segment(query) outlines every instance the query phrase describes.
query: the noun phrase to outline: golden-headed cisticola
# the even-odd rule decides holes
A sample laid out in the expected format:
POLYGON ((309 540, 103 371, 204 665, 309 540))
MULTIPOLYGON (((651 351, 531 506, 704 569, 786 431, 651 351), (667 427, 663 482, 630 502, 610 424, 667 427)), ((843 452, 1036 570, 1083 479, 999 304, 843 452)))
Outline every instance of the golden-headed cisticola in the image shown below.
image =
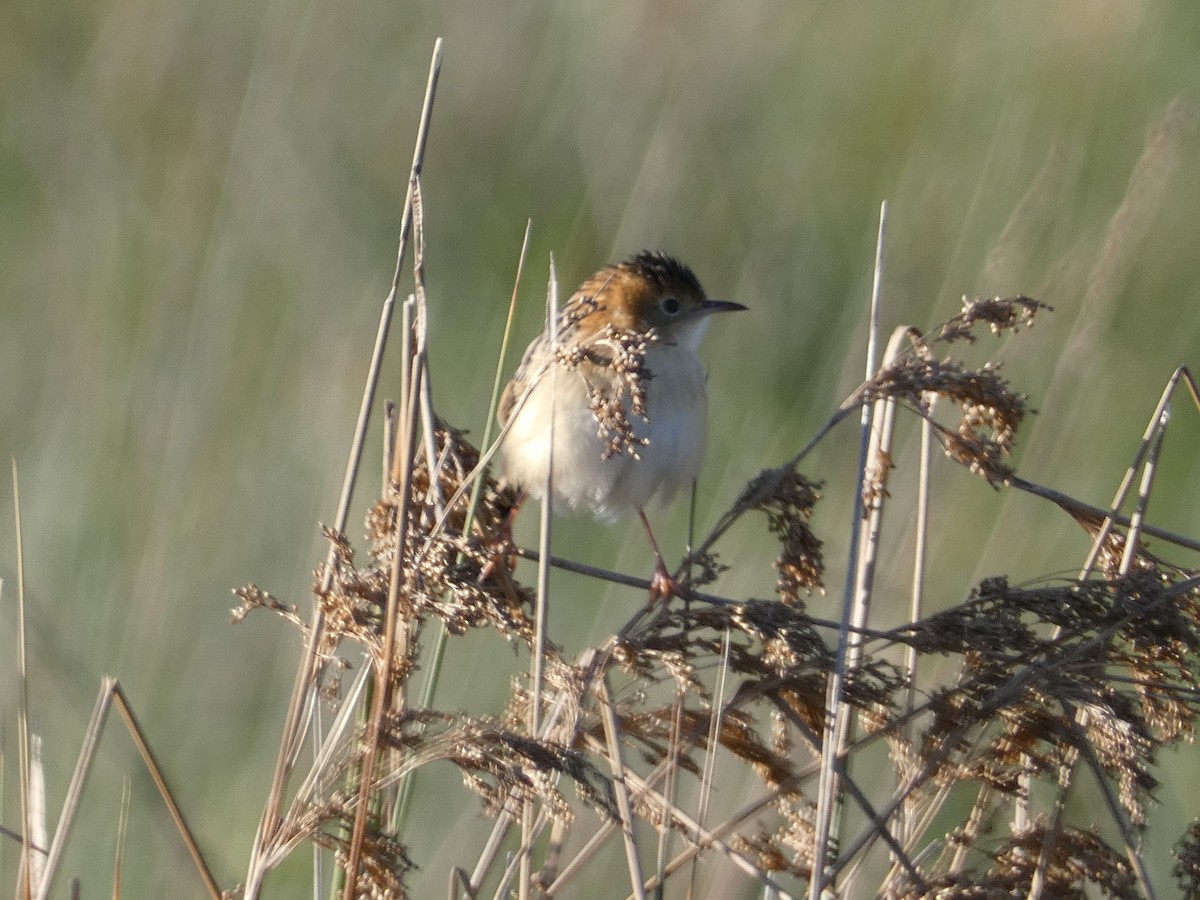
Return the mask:
POLYGON ((708 407, 705 371, 697 351, 712 314, 747 309, 737 302, 709 299, 692 270, 671 256, 644 251, 620 264, 606 266, 584 282, 559 312, 553 336, 545 332, 531 343, 500 401, 499 417, 506 430, 501 447, 504 477, 526 494, 541 498, 547 483, 547 471, 553 458, 552 491, 556 506, 585 511, 609 522, 636 510, 645 526, 658 560, 652 593, 667 598, 675 591, 643 510, 652 499, 664 501, 696 480, 706 452, 708 407))

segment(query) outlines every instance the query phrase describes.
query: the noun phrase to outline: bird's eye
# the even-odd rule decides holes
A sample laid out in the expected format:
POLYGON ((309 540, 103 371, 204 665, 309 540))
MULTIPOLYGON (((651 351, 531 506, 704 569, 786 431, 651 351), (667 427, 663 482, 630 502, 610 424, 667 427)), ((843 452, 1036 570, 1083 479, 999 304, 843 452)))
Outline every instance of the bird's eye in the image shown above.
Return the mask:
POLYGON ((674 316, 678 315, 682 308, 682 304, 680 300, 673 296, 667 296, 661 300, 659 305, 662 312, 669 316, 674 316))

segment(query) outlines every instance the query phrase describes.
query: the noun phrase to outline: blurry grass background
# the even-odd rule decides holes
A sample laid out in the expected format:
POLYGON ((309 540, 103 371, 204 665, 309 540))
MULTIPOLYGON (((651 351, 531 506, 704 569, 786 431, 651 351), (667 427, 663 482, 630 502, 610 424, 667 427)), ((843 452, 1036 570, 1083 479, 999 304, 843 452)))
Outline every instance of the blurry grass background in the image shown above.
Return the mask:
MULTIPOLYGON (((435 397, 441 415, 479 435, 522 230, 532 216, 533 242, 517 339, 521 347, 539 328, 548 254, 555 253, 564 293, 601 264, 649 246, 688 260, 712 294, 744 301, 753 311, 714 326, 706 345, 715 415, 698 513, 703 528, 750 476, 790 455, 862 377, 863 318, 880 199, 892 204, 885 265, 885 326, 936 323, 956 310, 961 294, 1029 293, 1059 310, 997 353, 1039 412, 1019 443, 1021 474, 1099 504, 1107 503, 1171 369, 1197 360, 1200 331, 1200 14, 1193 3, 1141 0, 907 4, 465 3, 244 3, 227 0, 57 0, 0 7, 0 450, 21 468, 35 724, 45 737, 54 816, 102 673, 125 683, 223 885, 239 882, 267 786, 299 646, 296 632, 264 615, 230 628, 231 587, 252 581, 306 608, 312 568, 325 554, 317 523, 331 519, 377 317, 390 277, 418 106, 434 37, 446 37, 446 56, 424 174, 435 397)), ((932 585, 949 604, 984 574, 1072 574, 1087 548, 1083 533, 1043 504, 988 488, 947 465, 937 488, 932 585)), ((122 774, 136 773, 124 887, 130 896, 189 896, 196 883, 125 738, 112 728, 66 866, 93 896, 107 884, 122 774)), ((1167 528, 1200 534, 1197 415, 1178 407, 1151 518, 1167 528)), ((424 782, 413 854, 438 893, 451 857, 434 855, 448 829, 479 829, 477 805, 452 775, 424 782)), ((570 652, 614 629, 641 597, 562 578, 550 627, 570 652)), ((567 521, 557 529, 559 552, 648 574, 651 558, 638 531, 567 521)), ((839 432, 804 469, 830 486, 817 524, 838 559, 857 437, 839 432)), ((726 545, 724 591, 769 595, 774 548, 744 524, 726 545)), ((1166 829, 1149 858, 1164 879, 1170 843, 1192 814, 1200 772, 1167 759, 1166 829)), ((505 683, 452 650, 445 705, 501 703, 505 683)), ((17 826, 14 665, 0 667, 5 763, 3 822, 17 826)), ((15 647, 15 541, 10 525, 0 527, 2 659, 15 647)), ((684 545, 684 515, 656 515, 673 555, 684 545)), ((892 529, 896 585, 906 585, 902 512, 892 529)), ((379 427, 357 505, 376 493, 379 427)), ((16 848, 0 845, 2 883, 14 884, 16 848)), ((525 664, 503 648, 493 654, 508 671, 525 664)), ((911 447, 896 454, 901 477, 913 471, 911 447)))

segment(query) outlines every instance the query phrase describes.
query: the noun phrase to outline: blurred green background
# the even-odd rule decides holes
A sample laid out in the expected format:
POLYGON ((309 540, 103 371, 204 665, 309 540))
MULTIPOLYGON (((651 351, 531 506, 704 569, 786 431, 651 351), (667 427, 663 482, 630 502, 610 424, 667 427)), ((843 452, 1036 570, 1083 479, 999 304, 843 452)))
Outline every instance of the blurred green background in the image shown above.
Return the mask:
MULTIPOLYGON (((224 886, 240 882, 266 788, 300 644, 295 631, 264 614, 230 627, 231 588, 252 581, 306 608, 312 569, 325 554, 317 523, 331 520, 380 306, 390 280, 415 125, 434 37, 447 41, 424 178, 435 403, 447 419, 480 434, 523 228, 534 220, 517 340, 522 347, 539 326, 550 252, 566 292, 601 264, 648 246, 676 253, 692 265, 712 295, 740 299, 753 311, 714 326, 706 343, 714 408, 711 451, 697 506, 703 528, 760 469, 789 457, 863 377, 864 316, 880 200, 890 201, 884 277, 885 327, 935 324, 957 311, 961 294, 1028 293, 1058 308, 1014 340, 981 344, 1038 410, 1018 443, 1021 474, 1101 505, 1110 499, 1165 381, 1177 364, 1197 364, 1200 209, 1200 16, 1193 2, 781 3, 246 3, 221 0, 51 2, 0 7, 0 449, 21 471, 34 724, 46 740, 51 814, 55 816, 102 674, 124 683, 224 886)), ((1087 550, 1083 534, 1056 511, 939 465, 931 586, 944 606, 981 576, 1071 574, 1087 550)), ((130 773, 134 798, 124 878, 127 896, 198 896, 200 891, 123 733, 112 723, 64 872, 83 876, 86 897, 108 890, 121 779, 130 773)), ((471 842, 485 824, 452 772, 425 781, 418 812, 416 896, 443 892, 447 865, 474 859, 444 844, 448 830, 471 842)), ((1177 531, 1200 534, 1197 412, 1178 404, 1151 518, 1177 531)), ((829 485, 817 526, 829 542, 831 595, 837 594, 856 439, 850 427, 833 435, 804 469, 829 485)), ((553 634, 571 653, 617 628, 641 598, 616 589, 572 607, 569 592, 589 585, 561 578, 553 634)), ((652 563, 639 531, 566 520, 557 530, 559 552, 648 575, 652 563)), ((1193 813, 1200 776, 1194 757, 1166 759, 1163 824, 1146 842, 1160 887, 1169 888, 1169 847, 1193 813)), ((774 549, 758 522, 745 524, 724 545, 727 593, 770 594, 774 549)), ((506 684, 452 648, 444 704, 495 710, 506 684)), ((15 663, 0 667, 4 763, 3 823, 16 827, 15 663)), ((0 525, 2 659, 15 659, 16 536, 0 525)), ((907 509, 893 512, 882 573, 888 589, 906 587, 907 509)), ((893 497, 902 508, 912 497, 912 429, 904 428, 893 497)), ((355 539, 379 469, 378 426, 350 533, 355 539)), ((679 509, 656 516, 671 554, 683 546, 684 516, 679 509)), ((286 897, 307 880, 303 860, 270 884, 286 897)), ((0 884, 14 884, 16 848, 0 844, 0 884)), ((504 647, 483 656, 515 672, 525 661, 504 647)), ((394 365, 381 393, 396 396, 394 365)))

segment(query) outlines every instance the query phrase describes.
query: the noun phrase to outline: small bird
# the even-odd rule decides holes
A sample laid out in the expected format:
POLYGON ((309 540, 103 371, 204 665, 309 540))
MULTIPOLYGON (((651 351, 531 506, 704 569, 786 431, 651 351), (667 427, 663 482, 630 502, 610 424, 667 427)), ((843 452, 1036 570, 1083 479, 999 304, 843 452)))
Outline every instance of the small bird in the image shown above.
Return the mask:
POLYGON ((640 515, 658 562, 651 590, 651 597, 666 600, 679 592, 667 570, 644 510, 652 498, 664 502, 697 479, 705 454, 707 434, 706 376, 697 349, 713 313, 747 309, 741 303, 709 299, 692 270, 671 256, 644 251, 623 262, 603 268, 581 285, 558 315, 553 336, 545 332, 530 344, 500 400, 499 418, 506 431, 501 445, 504 477, 525 495, 543 496, 553 456, 552 488, 554 503, 612 522, 634 510, 640 515))

